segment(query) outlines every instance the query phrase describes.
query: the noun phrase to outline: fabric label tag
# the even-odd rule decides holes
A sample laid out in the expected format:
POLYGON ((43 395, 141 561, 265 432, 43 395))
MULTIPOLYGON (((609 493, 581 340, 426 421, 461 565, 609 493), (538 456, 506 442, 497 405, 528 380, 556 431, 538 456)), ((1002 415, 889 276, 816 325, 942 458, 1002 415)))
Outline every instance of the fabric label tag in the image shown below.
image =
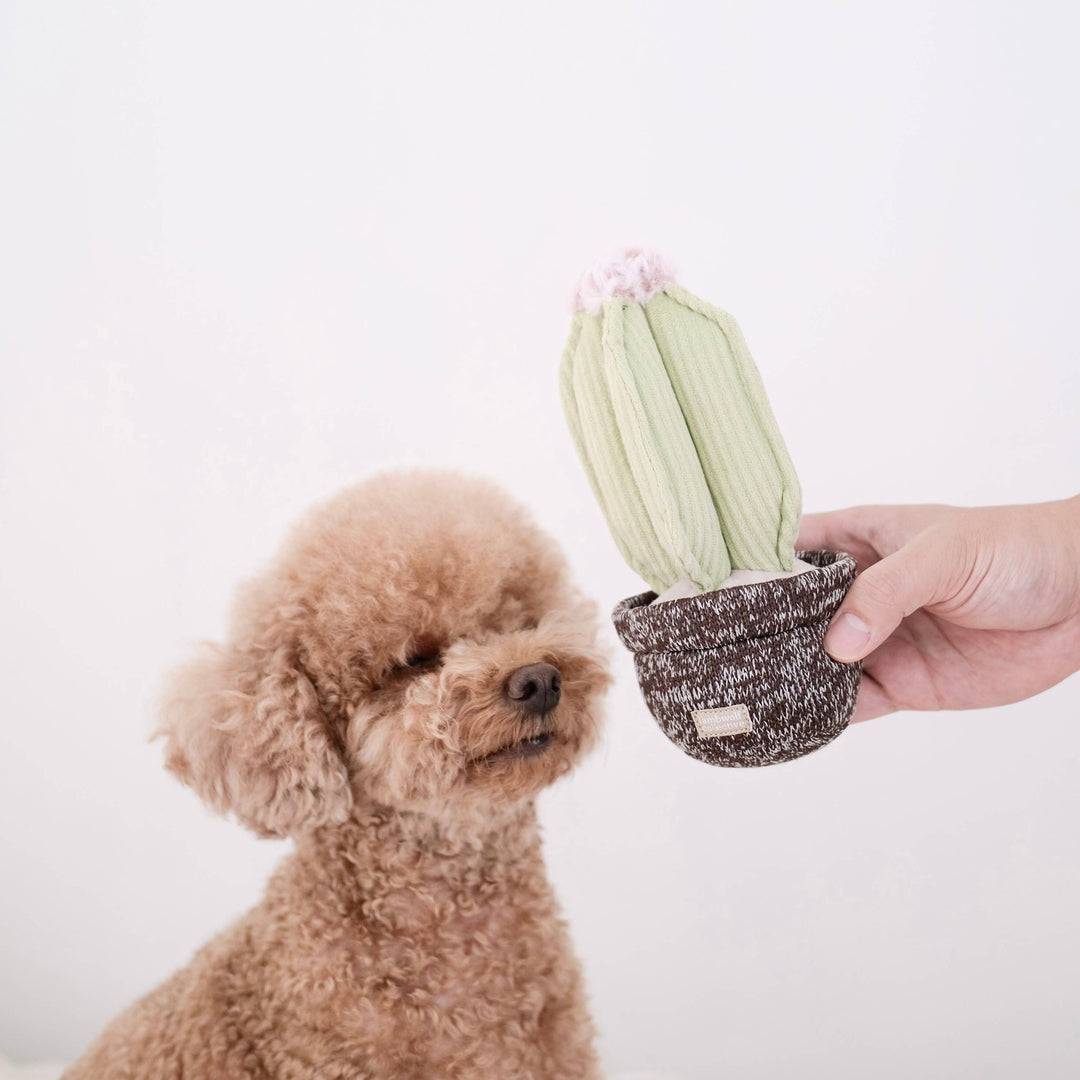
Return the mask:
POLYGON ((700 738, 718 738, 752 732, 752 723, 748 708, 744 703, 726 707, 696 710, 691 713, 700 738))

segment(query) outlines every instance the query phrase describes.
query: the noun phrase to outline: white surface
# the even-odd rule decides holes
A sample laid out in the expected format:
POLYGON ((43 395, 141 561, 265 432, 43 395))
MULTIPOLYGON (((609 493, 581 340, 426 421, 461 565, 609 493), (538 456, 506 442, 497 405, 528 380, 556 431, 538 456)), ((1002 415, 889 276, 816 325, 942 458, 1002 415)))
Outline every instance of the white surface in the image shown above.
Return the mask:
POLYGON ((0 1055, 0 1080, 58 1080, 64 1069, 64 1065, 56 1063, 36 1063, 16 1064, 0 1055))
MULTIPOLYGON (((220 633, 231 587, 273 549, 287 521, 314 498, 388 464, 442 462, 493 475, 531 503, 605 607, 642 587, 615 553, 564 428, 554 381, 574 281, 602 253, 641 242, 671 255, 687 288, 735 313, 759 362, 812 510, 863 501, 1011 502, 1075 493, 1080 473, 1077 272, 1080 224, 1075 11, 1060 4, 438 4, 72 3, 8 0, 0 16, 0 358, 0 612, 5 679, 0 757, 0 1046, 17 1059, 72 1057, 125 1002, 156 983, 254 898, 280 850, 210 816, 161 769, 159 748, 145 743, 154 688, 191 640, 220 633)), ((550 864, 585 959, 609 1070, 667 1070, 689 1079, 1074 1077, 1080 1067, 1079 680, 1009 710, 875 720, 802 762, 763 771, 723 772, 682 758, 653 727, 613 638, 618 675, 606 748, 544 802, 550 864)))

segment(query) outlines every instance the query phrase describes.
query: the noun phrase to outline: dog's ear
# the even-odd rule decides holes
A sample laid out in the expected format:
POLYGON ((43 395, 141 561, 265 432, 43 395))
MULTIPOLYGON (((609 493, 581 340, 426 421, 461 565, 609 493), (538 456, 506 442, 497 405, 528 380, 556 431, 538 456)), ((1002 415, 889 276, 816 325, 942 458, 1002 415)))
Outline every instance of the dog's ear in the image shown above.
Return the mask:
POLYGON ((282 837, 307 827, 341 821, 347 817, 352 803, 348 772, 312 683, 298 663, 293 647, 205 646, 202 653, 174 673, 166 688, 157 735, 166 738, 166 766, 218 812, 231 813, 261 836, 282 837))

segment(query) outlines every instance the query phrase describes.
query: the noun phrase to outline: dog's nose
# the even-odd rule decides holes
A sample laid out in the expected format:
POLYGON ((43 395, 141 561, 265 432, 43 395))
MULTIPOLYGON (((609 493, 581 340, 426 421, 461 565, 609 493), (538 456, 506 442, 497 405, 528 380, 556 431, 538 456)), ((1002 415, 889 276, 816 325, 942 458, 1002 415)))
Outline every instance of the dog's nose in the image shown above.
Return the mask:
POLYGON ((511 673, 506 684, 506 696, 515 704, 529 712, 538 715, 548 712, 558 704, 561 692, 561 674, 557 668, 547 663, 534 663, 522 667, 511 673))

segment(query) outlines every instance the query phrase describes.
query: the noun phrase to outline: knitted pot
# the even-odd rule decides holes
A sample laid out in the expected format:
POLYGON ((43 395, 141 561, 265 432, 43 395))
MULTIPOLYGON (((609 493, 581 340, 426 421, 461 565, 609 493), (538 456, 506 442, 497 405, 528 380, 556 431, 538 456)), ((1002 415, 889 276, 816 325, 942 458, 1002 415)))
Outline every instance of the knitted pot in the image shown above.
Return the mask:
POLYGON ((713 765, 738 767, 770 765, 802 756, 828 743, 845 729, 853 711, 860 678, 860 664, 841 664, 827 655, 822 644, 826 627, 855 577, 855 564, 849 555, 822 551, 797 553, 816 568, 800 574, 654 604, 655 592, 647 592, 621 602, 612 614, 620 640, 634 655, 638 681, 650 711, 667 737, 689 755, 713 765))

